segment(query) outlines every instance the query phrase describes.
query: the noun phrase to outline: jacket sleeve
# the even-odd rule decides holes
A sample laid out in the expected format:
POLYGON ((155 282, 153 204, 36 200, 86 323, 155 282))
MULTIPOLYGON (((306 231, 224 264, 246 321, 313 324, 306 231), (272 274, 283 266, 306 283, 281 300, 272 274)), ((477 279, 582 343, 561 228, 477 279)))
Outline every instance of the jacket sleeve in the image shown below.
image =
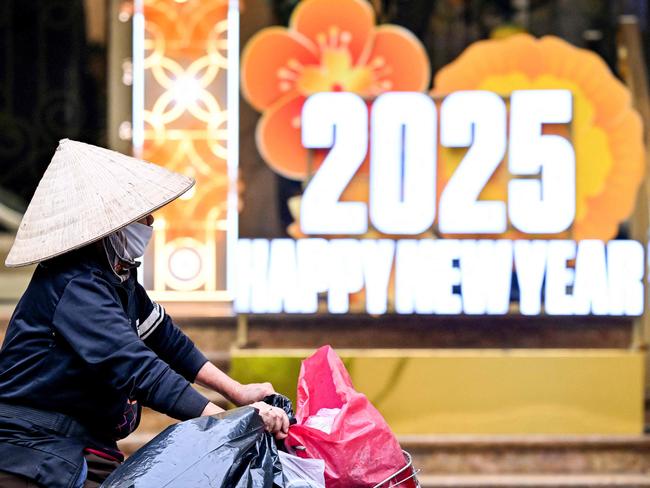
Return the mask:
POLYGON ((74 278, 68 283, 56 308, 53 319, 53 327, 70 345, 82 360, 114 389, 129 398, 137 400, 176 419, 183 420, 200 416, 209 400, 192 388, 188 381, 174 371, 149 348, 138 336, 122 308, 116 291, 101 277, 92 275, 74 278))
POLYGON ((161 305, 151 300, 142 286, 137 282, 136 295, 140 303, 142 317, 138 326, 138 333, 148 347, 167 363, 178 373, 190 382, 194 382, 199 370, 208 360, 189 338, 177 327, 161 305))

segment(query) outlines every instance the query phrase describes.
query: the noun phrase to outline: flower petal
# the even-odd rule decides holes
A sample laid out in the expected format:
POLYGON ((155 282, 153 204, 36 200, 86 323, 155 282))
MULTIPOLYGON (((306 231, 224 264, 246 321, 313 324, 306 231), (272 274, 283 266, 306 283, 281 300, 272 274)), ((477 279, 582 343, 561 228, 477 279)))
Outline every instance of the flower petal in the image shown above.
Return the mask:
POLYGON ((261 111, 269 107, 282 97, 294 89, 296 69, 302 66, 319 63, 316 47, 301 35, 281 27, 271 27, 262 30, 250 39, 242 53, 241 83, 243 95, 254 108, 261 111))
POLYGON ((318 46, 329 45, 333 42, 337 44, 331 47, 340 46, 340 42, 347 43, 353 62, 357 61, 367 47, 375 22, 375 15, 370 3, 364 0, 303 0, 293 11, 290 22, 290 29, 294 30, 310 39, 318 46))
POLYGON ((299 123, 305 97, 298 95, 284 97, 267 110, 258 122, 256 133, 257 146, 264 160, 274 171, 288 178, 301 180, 307 177, 308 171, 308 152, 301 144, 301 129, 299 123))
POLYGON ((469 46, 456 60, 440 69, 434 77, 434 95, 443 95, 454 91, 475 89, 488 78, 501 75, 517 74, 528 79, 537 77, 543 70, 543 57, 538 43, 535 38, 527 34, 521 34, 502 40, 497 41, 493 40, 478 41, 469 46), (507 57, 502 53, 508 52, 507 57))
POLYGON ((380 85, 385 83, 383 92, 389 90, 404 91, 422 91, 428 88, 431 74, 430 64, 426 51, 416 36, 403 27, 392 25, 385 25, 377 28, 373 37, 372 47, 364 63, 375 69, 380 85))

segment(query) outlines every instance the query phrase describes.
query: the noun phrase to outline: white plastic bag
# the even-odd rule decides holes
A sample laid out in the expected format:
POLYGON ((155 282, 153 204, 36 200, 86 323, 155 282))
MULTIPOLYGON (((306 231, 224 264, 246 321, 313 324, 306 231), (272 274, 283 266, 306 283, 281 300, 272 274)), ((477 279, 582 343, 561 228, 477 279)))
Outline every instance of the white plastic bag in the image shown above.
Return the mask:
POLYGON ((327 434, 331 434, 333 424, 337 416, 341 410, 340 408, 320 408, 316 414, 307 418, 304 425, 321 431, 327 434))
POLYGON ((285 481, 285 488, 325 488, 324 472, 325 468, 325 464, 323 460, 319 459, 313 459, 301 458, 282 451, 278 451, 285 481))

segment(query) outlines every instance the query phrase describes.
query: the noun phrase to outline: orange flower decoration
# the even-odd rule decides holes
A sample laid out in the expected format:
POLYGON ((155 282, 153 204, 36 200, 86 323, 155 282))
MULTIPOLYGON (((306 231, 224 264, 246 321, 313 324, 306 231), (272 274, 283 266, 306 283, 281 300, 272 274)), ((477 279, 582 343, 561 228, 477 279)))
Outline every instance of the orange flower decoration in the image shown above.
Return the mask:
MULTIPOLYGON (((263 158, 277 172, 292 179, 306 179, 309 172, 308 154, 301 144, 300 120, 303 103, 310 94, 327 91, 349 91, 370 99, 385 91, 421 91, 427 88, 430 76, 430 68, 426 52, 416 37, 404 28, 391 25, 375 26, 375 16, 369 2, 362 0, 303 0, 292 13, 289 28, 271 27, 262 30, 250 39, 242 54, 242 90, 245 97, 254 108, 263 113, 257 127, 257 146, 263 158)), ((310 167, 312 172, 319 166, 317 162, 310 167)))
MULTIPOLYGON (((570 232, 548 237, 572 238, 578 240, 590 238, 611 239, 617 234, 619 224, 630 216, 644 172, 644 156, 643 129, 640 115, 632 108, 629 92, 612 74, 602 59, 592 52, 577 48, 556 37, 545 37, 539 40, 529 35, 521 34, 507 39, 478 42, 466 49, 460 57, 437 74, 432 94, 440 96, 461 90, 488 90, 507 97, 513 90, 530 89, 570 89, 574 98, 574 115, 570 136, 576 155, 576 217, 570 232)), ((484 189, 481 199, 506 201, 507 185, 510 176, 503 162, 484 189)), ((439 165, 439 190, 447 183, 464 154, 457 150, 441 149, 439 165)), ((519 232, 509 232, 508 237, 523 237, 519 232)), ((549 127, 548 132, 558 132, 558 128, 549 127)), ((566 129, 562 135, 569 136, 566 129)))

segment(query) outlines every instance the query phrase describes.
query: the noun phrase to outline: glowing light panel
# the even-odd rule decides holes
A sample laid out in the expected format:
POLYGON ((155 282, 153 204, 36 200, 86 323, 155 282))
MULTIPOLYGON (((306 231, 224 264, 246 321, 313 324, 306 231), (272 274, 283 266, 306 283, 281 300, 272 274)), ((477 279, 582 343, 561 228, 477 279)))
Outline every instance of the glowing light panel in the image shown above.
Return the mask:
POLYGON ((234 169, 226 162, 232 151, 236 157, 236 145, 226 147, 227 140, 238 141, 230 135, 226 107, 228 85, 233 80, 229 73, 229 27, 238 26, 238 18, 230 14, 239 7, 237 3, 230 5, 227 0, 204 2, 171 2, 167 0, 137 0, 134 6, 133 71, 133 147, 136 155, 197 179, 195 187, 173 204, 157 212, 153 243, 145 261, 144 284, 158 300, 227 300, 226 261, 228 253, 221 251, 237 234, 236 214, 232 224, 232 207, 238 205, 229 185, 236 176, 236 158, 234 169))
MULTIPOLYGON (((575 154, 570 139, 548 131, 547 124, 570 124, 573 118, 572 95, 568 90, 515 90, 509 103, 510 127, 505 99, 486 91, 463 91, 450 94, 441 102, 439 145, 437 139, 437 110, 431 98, 419 93, 398 92, 381 94, 369 108, 358 95, 343 92, 319 93, 305 101, 302 116, 302 142, 306 148, 331 149, 303 192, 300 216, 301 231, 309 236, 303 239, 239 240, 236 310, 240 312, 269 313, 312 313, 319 309, 318 294, 326 294, 326 309, 331 313, 347 313, 361 302, 369 314, 382 314, 391 309, 401 314, 509 314, 512 282, 519 284, 519 305, 522 315, 640 315, 643 311, 645 250, 637 241, 555 240, 527 240, 523 234, 560 234, 572 225, 575 215, 575 154), (443 234, 504 234, 510 225, 521 233, 517 239, 435 239, 436 193, 436 155, 440 146, 467 149, 441 194, 438 212, 438 231, 443 234), (483 199, 482 194, 493 174, 504 169, 506 154, 510 171, 507 201, 483 199), (368 200, 339 201, 345 188, 368 167, 362 164, 369 155, 368 200), (414 237, 396 239, 367 237, 378 234, 414 237), (311 238, 315 234, 335 235, 333 239, 311 238), (361 238, 339 237, 363 234, 361 238), (366 137, 370 117, 370 138, 366 137)), ((568 133, 566 126, 555 132, 568 133)))

